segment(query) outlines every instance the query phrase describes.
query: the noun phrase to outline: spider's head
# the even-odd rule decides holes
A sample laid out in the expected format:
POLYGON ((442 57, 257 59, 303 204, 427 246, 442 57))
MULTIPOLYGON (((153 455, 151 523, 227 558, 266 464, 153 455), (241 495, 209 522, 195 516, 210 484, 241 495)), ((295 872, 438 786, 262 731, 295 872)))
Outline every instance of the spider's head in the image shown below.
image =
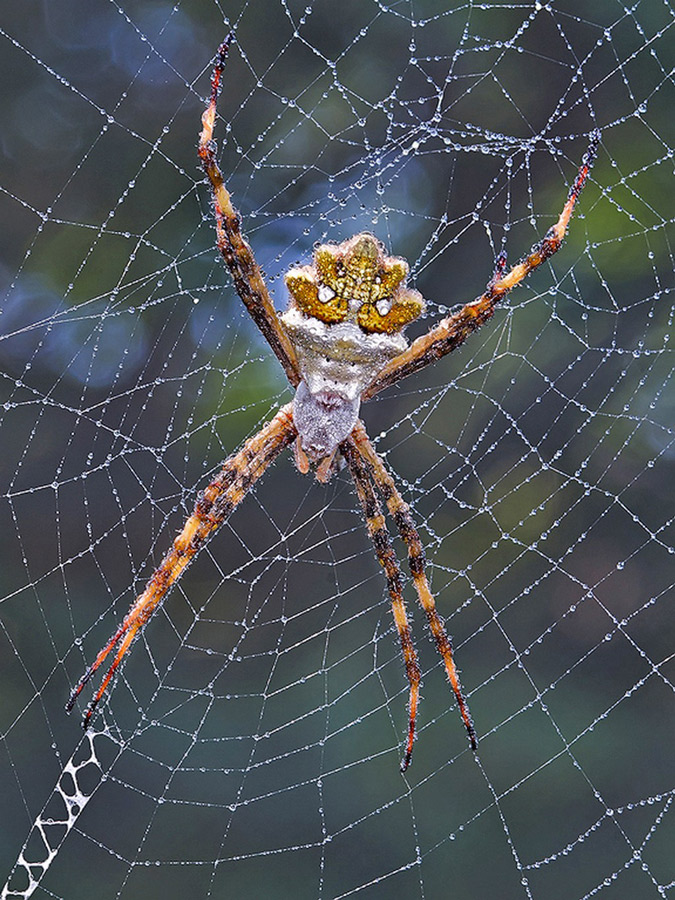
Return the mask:
POLYGON ((291 269, 285 278, 293 303, 302 312, 327 324, 334 324, 350 320, 355 321, 364 332, 392 334, 401 330, 420 315, 424 308, 424 301, 418 292, 406 287, 409 266, 403 258, 387 256, 381 243, 373 234, 363 232, 339 244, 326 244, 317 246, 314 252, 313 264, 291 269))

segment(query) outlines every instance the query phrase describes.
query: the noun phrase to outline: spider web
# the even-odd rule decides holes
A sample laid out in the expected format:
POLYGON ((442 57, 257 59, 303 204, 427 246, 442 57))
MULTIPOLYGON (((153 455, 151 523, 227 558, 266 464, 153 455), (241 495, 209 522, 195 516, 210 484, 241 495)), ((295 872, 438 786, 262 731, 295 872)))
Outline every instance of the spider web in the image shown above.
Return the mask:
POLYGON ((2 10, 1 351, 2 529, 0 767, 0 870, 6 898, 349 897, 647 898, 675 895, 673 580, 675 471, 672 332, 675 10, 668 0, 529 3, 367 2, 337 5, 323 0, 197 0, 169 3, 62 0, 59 4, 6 4, 2 10), (425 680, 413 763, 404 777, 398 769, 406 723, 407 686, 386 591, 346 472, 319 486, 282 457, 203 552, 144 632, 87 734, 63 710, 69 691, 122 617, 221 461, 291 396, 280 368, 242 309, 216 251, 208 193, 195 159, 199 119, 209 87, 210 56, 234 27, 217 128, 223 169, 279 308, 285 305, 281 274, 322 242, 369 229, 410 262, 413 282, 428 300, 427 318, 409 329, 415 337, 451 307, 481 293, 502 246, 514 261, 555 221, 594 127, 602 128, 601 150, 562 251, 530 278, 461 350, 366 405, 363 418, 419 523, 437 603, 453 640, 480 742, 474 758, 410 584, 405 587, 425 680))

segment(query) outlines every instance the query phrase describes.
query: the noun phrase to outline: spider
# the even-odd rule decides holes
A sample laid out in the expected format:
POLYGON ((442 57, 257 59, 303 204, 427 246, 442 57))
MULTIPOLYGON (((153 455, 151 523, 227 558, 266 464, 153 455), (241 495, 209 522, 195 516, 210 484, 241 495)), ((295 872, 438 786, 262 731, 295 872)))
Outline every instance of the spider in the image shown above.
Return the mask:
POLYGON ((408 265, 403 258, 388 256, 378 238, 365 231, 342 242, 316 246, 311 264, 293 268, 284 276, 291 300, 285 314, 277 314, 252 250, 241 233, 240 215, 233 206, 217 161, 213 136, 217 102, 231 36, 220 46, 212 75, 210 102, 203 114, 198 153, 212 193, 218 247, 244 305, 279 360, 295 393, 294 398, 224 463, 218 475, 199 493, 191 516, 123 620, 76 685, 66 707, 70 713, 82 689, 116 647, 116 654, 83 717, 85 730, 134 639, 214 531, 223 524, 283 449, 293 444, 296 468, 305 475, 313 466, 318 480, 325 483, 344 461, 352 477, 375 553, 384 571, 409 683, 408 725, 401 771, 410 765, 415 735, 421 675, 403 597, 403 578, 386 526, 384 505, 406 547, 413 585, 446 670, 473 750, 477 749, 477 736, 455 666, 452 644, 436 608, 426 575, 424 551, 409 508, 358 418, 360 403, 456 349, 472 333, 492 317, 496 303, 560 248, 576 203, 597 151, 600 135, 596 130, 557 222, 525 257, 507 271, 505 253, 500 254, 485 292, 408 345, 402 330, 424 312, 423 296, 406 285, 408 265))

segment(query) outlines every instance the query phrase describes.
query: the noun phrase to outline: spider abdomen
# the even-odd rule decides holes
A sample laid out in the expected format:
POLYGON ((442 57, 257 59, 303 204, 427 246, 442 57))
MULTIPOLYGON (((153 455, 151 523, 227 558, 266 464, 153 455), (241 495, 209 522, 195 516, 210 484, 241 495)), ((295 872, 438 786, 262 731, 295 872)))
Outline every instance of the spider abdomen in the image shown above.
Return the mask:
POLYGON ((351 399, 338 391, 320 390, 315 393, 310 392, 306 382, 302 381, 299 385, 293 403, 293 416, 302 447, 309 460, 317 462, 332 455, 339 444, 348 437, 357 421, 360 402, 359 398, 351 399))

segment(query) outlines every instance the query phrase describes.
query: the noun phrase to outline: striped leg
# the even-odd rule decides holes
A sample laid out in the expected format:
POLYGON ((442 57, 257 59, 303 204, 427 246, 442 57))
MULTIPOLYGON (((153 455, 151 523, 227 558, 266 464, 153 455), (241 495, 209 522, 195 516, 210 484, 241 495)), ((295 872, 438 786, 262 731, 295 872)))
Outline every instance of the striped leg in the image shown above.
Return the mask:
POLYGON ((438 614, 425 572, 425 557, 423 547, 408 506, 401 496, 391 476, 369 440, 363 424, 359 421, 355 427, 350 438, 368 469, 377 488, 384 499, 401 537, 407 548, 409 565, 417 595, 426 615, 429 626, 444 664, 473 750, 477 749, 477 736, 454 662, 452 643, 438 614))
POLYGON ((445 318, 428 332, 415 340, 408 349, 391 360, 378 374, 361 396, 364 401, 371 398, 380 391, 446 355, 463 343, 470 334, 488 321, 493 315, 496 304, 531 273, 560 249, 577 201, 585 183, 596 155, 600 139, 600 131, 595 131, 557 223, 551 227, 543 239, 533 247, 529 254, 504 274, 505 256, 498 260, 495 274, 482 296, 464 306, 460 311, 445 318))
POLYGON ((295 351, 273 305, 262 274, 251 249, 241 232, 240 215, 233 206, 221 172, 216 160, 216 147, 213 137, 216 114, 216 105, 230 40, 229 36, 219 49, 213 74, 210 103, 202 117, 202 129, 199 140, 198 153, 212 190, 216 223, 217 246, 233 278, 236 290, 255 323, 280 361, 292 386, 297 387, 300 379, 295 351))
POLYGON ((264 426, 258 434, 248 440, 241 449, 226 460, 220 472, 198 497, 193 512, 143 591, 135 600, 123 621, 75 687, 66 706, 67 712, 71 711, 82 689, 116 647, 117 651, 98 690, 89 704, 82 723, 87 727, 95 710, 136 635, 143 627, 198 552, 218 527, 225 522, 250 489, 283 449, 293 441, 297 434, 292 416, 292 406, 288 404, 280 409, 273 419, 264 426))
POLYGON ((389 538, 381 505, 376 495, 371 479, 359 453, 350 441, 346 441, 340 447, 349 467, 364 514, 368 531, 378 559, 385 572, 394 618, 401 644, 410 689, 409 696, 409 720, 405 754, 401 763, 401 771, 405 771, 410 764, 414 739, 421 677, 402 592, 402 575, 389 538))

